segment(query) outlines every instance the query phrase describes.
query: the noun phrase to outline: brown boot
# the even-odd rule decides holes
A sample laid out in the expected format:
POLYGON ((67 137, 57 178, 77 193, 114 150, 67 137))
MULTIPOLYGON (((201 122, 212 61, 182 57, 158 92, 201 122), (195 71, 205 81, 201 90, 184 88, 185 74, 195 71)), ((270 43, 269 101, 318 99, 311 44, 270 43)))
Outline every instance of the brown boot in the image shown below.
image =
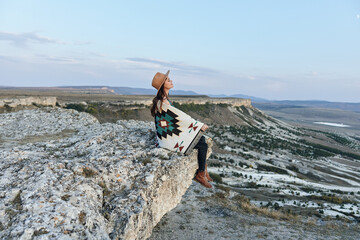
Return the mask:
POLYGON ((207 170, 207 162, 205 165, 205 171, 207 180, 211 182, 212 181, 214 180, 210 177, 210 176, 207 170))
POLYGON ((209 183, 208 182, 205 176, 205 171, 202 171, 198 170, 196 176, 195 175, 195 180, 201 184, 202 185, 208 188, 212 188, 212 185, 209 183))

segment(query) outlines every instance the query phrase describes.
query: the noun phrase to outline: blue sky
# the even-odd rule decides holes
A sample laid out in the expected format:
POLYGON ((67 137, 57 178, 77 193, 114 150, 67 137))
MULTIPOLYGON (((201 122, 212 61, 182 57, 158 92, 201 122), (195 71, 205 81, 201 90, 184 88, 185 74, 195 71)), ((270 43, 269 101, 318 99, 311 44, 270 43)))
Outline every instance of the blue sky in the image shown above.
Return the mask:
POLYGON ((0 1, 0 85, 13 86, 105 85, 151 88, 151 79, 157 71, 164 72, 171 70, 170 76, 174 83, 174 89, 189 90, 207 94, 243 94, 276 100, 322 100, 346 102, 360 102, 360 1, 333 1, 329 0, 305 1, 158 1, 9 1, 0 1))

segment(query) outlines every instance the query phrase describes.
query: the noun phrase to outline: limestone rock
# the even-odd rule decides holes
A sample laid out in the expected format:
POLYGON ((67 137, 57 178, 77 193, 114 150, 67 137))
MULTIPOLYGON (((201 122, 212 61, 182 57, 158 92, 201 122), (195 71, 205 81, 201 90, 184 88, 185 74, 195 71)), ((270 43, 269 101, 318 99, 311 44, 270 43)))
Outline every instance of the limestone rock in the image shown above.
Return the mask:
POLYGON ((5 107, 3 106, 7 105, 10 107, 16 107, 20 105, 25 106, 31 105, 35 103, 36 104, 48 106, 50 105, 55 107, 57 99, 56 97, 17 97, 15 98, 8 98, 0 99, 0 107, 5 107))
MULTIPOLYGON (((159 221, 163 215, 176 206, 191 183, 197 167, 197 150, 188 156, 155 147, 155 135, 153 122, 131 121, 118 120, 115 124, 107 123, 101 124, 89 114, 66 109, 46 107, 33 110, 25 110, 0 115, 0 239, 144 239, 150 236, 153 228, 159 221)), ((212 139, 207 139, 210 145, 212 139)))

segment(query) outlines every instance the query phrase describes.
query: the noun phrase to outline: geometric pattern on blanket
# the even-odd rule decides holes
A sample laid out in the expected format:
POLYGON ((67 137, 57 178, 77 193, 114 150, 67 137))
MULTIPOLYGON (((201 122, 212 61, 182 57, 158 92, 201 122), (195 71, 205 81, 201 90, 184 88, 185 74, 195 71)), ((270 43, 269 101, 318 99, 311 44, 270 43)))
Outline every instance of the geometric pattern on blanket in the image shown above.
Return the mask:
POLYGON ((156 121, 155 119, 156 125, 156 129, 157 135, 160 139, 165 138, 167 138, 167 134, 168 135, 172 136, 172 134, 175 134, 179 136, 181 130, 178 129, 179 125, 176 123, 180 121, 175 118, 179 117, 173 112, 169 109, 166 111, 162 111, 162 113, 158 112, 155 115, 156 121))
MULTIPOLYGON (((161 109, 161 111, 156 111, 154 119, 155 124, 156 136, 156 146, 159 147, 165 148, 172 151, 183 153, 186 155, 191 153, 193 148, 197 143, 204 132, 201 131, 201 127, 205 124, 193 118, 184 112, 170 104, 163 102, 161 109)), ((158 109, 160 109, 160 105, 161 101, 158 101, 158 109)))

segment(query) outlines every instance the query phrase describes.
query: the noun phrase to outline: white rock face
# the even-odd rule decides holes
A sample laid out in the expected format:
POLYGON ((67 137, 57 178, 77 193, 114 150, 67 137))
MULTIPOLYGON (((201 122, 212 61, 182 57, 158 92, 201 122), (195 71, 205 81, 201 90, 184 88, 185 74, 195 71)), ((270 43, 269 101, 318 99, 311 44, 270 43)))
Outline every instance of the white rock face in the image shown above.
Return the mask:
POLYGON ((155 147, 155 135, 153 122, 131 121, 119 121, 115 124, 107 123, 101 124, 91 115, 67 109, 46 107, 39 109, 0 114, 0 239, 144 239, 150 236, 153 228, 159 221, 163 215, 176 206, 191 183, 197 167, 197 149, 189 157, 155 147))
POLYGON ((35 104, 48 105, 55 106, 56 104, 57 98, 55 97, 21 97, 19 98, 14 98, 0 99, 0 107, 5 107, 3 106, 7 105, 10 107, 16 107, 20 105, 25 106, 32 105, 34 102, 35 104))

